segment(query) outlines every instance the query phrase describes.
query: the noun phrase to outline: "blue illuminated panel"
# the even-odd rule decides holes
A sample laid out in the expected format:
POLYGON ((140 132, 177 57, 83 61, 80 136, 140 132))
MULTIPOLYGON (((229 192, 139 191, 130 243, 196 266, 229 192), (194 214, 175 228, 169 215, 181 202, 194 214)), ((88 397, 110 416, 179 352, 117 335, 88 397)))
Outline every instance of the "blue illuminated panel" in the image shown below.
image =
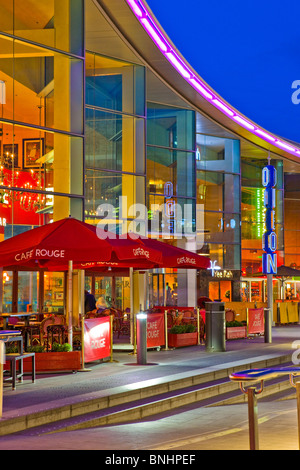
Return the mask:
POLYGON ((264 194, 264 205, 266 209, 265 222, 265 233, 263 234, 262 245, 263 250, 262 261, 262 270, 264 274, 277 274, 277 237, 275 231, 275 218, 276 196, 275 185, 276 187, 277 177, 276 170, 272 165, 268 165, 263 168, 262 177, 262 183, 265 189, 264 194))

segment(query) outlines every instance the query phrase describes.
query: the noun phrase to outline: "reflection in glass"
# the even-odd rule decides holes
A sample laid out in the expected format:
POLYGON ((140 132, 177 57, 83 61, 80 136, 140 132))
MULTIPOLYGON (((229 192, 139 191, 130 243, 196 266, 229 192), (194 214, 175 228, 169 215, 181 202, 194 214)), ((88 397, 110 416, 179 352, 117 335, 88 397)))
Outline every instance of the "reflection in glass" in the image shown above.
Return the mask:
POLYGON ((44 313, 59 313, 64 314, 65 296, 65 274, 62 272, 45 272, 44 275, 44 313))
POLYGON ((235 140, 197 134, 196 137, 197 154, 196 155, 197 169, 211 170, 216 171, 225 171, 235 173, 240 173, 240 148, 239 141, 235 140))
POLYGON ((142 116, 145 116, 145 71, 144 67, 131 64, 126 62, 95 54, 87 53, 86 56, 86 104, 90 106, 142 116))
POLYGON ((22 271, 18 271, 18 312, 38 312, 39 310, 38 298, 39 286, 39 273, 32 271, 28 272, 22 271))
POLYGON ((165 187, 166 183, 172 183, 172 193, 174 196, 195 197, 195 192, 194 177, 195 173, 194 162, 194 154, 192 153, 164 149, 148 146, 147 149, 147 167, 148 187, 149 193, 164 194, 165 192, 165 187))
POLYGON ((194 150, 195 112, 189 110, 169 107, 153 103, 147 103, 147 144, 152 145, 173 148, 184 149, 192 151, 194 150))
POLYGON ((3 271, 3 312, 8 313, 12 313, 12 306, 13 286, 13 272, 11 271, 3 271))

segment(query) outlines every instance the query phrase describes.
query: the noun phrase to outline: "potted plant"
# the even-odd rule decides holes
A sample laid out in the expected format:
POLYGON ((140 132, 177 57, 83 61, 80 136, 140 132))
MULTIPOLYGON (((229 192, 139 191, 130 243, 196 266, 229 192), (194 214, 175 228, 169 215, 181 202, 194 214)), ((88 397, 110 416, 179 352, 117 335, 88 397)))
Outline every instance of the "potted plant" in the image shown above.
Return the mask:
MULTIPOLYGON (((67 343, 61 344, 53 343, 52 347, 51 352, 46 352, 44 346, 39 345, 35 346, 28 347, 28 352, 35 352, 36 368, 36 372, 48 371, 79 370, 81 367, 81 360, 80 351, 71 351, 71 345, 67 343)), ((27 372, 31 370, 31 362, 29 357, 28 359, 24 359, 24 371, 27 372)))
POLYGON ((183 324, 174 326, 169 330, 168 335, 168 345, 171 347, 181 347, 193 345, 197 344, 198 333, 197 333, 195 325, 191 324, 183 324))
POLYGON ((226 322, 226 339, 231 339, 246 338, 247 336, 247 327, 245 323, 234 320, 235 321, 226 322))

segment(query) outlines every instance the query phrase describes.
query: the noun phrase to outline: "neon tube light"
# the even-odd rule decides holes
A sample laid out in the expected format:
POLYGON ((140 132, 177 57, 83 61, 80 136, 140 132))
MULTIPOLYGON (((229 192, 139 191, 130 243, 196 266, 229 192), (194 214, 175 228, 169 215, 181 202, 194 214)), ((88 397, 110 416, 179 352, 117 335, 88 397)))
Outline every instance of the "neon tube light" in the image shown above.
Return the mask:
POLYGON ((165 52, 169 49, 168 48, 166 44, 162 38, 160 36, 159 32, 157 32, 155 27, 151 24, 148 18, 141 18, 141 22, 145 28, 152 37, 155 42, 161 51, 165 52))
POLYGON ((234 117, 233 115, 233 119, 240 123, 242 126, 247 128, 251 130, 254 130, 255 128, 256 127, 244 119, 240 116, 239 115, 235 115, 234 117))
POLYGON ((300 148, 293 146, 278 139, 262 129, 242 117, 232 108, 220 98, 215 96, 213 91, 207 88, 205 84, 199 79, 189 67, 189 65, 177 55, 176 51, 172 48, 160 27, 151 16, 146 7, 141 0, 126 0, 128 5, 140 23, 162 53, 182 77, 199 93, 209 102, 230 118, 257 136, 277 147, 285 150, 290 153, 300 156, 300 148))
POLYGON ((218 99, 214 99, 211 101, 215 104, 214 105, 218 107, 222 110, 227 114, 230 116, 234 116, 234 112, 231 110, 226 106, 218 99))
POLYGON ((199 81, 194 78, 193 77, 190 81, 190 82, 193 86, 195 88, 204 96, 209 100, 211 100, 213 99, 213 95, 203 86, 199 82, 199 81))
POLYGON ((268 140, 274 142, 277 140, 274 137, 260 129, 256 129, 255 132, 261 136, 266 140, 268 140))
POLYGON ((190 79, 192 75, 192 73, 186 68, 182 62, 174 52, 168 52, 167 51, 166 56, 168 59, 179 72, 184 78, 186 78, 190 79))
POLYGON ((134 0, 127 0, 128 3, 135 15, 140 18, 143 17, 143 9, 141 9, 141 6, 137 4, 138 3, 134 0))

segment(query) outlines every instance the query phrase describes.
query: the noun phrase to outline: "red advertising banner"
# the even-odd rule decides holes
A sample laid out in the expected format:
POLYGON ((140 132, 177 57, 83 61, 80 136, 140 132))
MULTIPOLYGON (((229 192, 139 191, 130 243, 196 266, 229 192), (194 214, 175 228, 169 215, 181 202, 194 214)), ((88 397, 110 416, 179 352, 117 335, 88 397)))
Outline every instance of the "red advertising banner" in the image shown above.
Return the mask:
POLYGON ((148 348, 161 346, 165 344, 164 321, 164 314, 159 313, 147 314, 147 346, 148 348))
POLYGON ((111 332, 110 317, 104 317, 100 318, 93 318, 84 320, 84 362, 90 362, 108 357, 111 355, 111 347, 110 340, 111 332))
POLYGON ((264 308, 260 308, 256 309, 248 309, 248 334, 255 334, 264 333, 264 308))

